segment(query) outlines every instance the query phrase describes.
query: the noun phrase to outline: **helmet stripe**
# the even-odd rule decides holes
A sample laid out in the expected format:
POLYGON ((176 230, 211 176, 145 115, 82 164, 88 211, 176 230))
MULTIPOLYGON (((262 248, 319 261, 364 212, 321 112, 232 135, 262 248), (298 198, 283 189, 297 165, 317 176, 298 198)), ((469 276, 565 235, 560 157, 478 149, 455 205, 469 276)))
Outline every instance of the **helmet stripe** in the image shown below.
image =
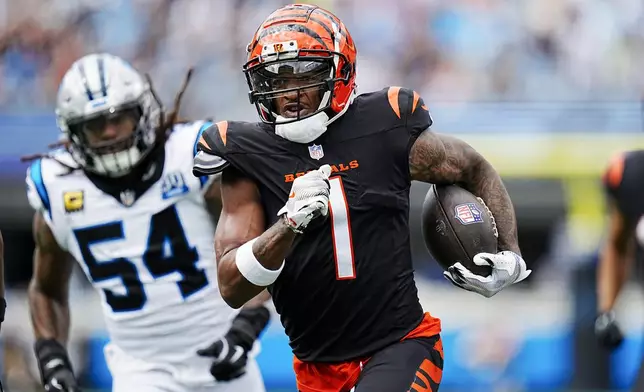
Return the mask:
POLYGON ((97 58, 98 71, 100 80, 101 90, 103 97, 107 97, 107 88, 105 80, 104 64, 104 60, 102 56, 97 58))
POLYGON ((302 22, 306 22, 307 14, 305 13, 291 13, 293 14, 289 14, 279 15, 272 18, 267 19, 264 23, 266 25, 273 24, 271 23, 278 22, 285 22, 289 21, 296 22, 297 17, 298 18, 302 18, 302 22))
POLYGON ((287 31, 293 31, 303 33, 308 35, 312 38, 319 42, 322 46, 328 49, 327 45, 323 40, 317 33, 305 26, 300 24, 290 24, 288 25, 282 25, 272 26, 262 31, 257 40, 258 42, 263 38, 271 34, 287 31))
POLYGON ((324 16, 328 18, 331 23, 335 23, 339 25, 341 24, 340 20, 338 18, 324 10, 325 9, 318 8, 314 11, 318 12, 324 16))
POLYGON ((88 100, 92 101, 94 99, 91 91, 89 87, 88 82, 83 63, 79 61, 78 66, 78 70, 82 80, 84 86, 85 92, 88 98, 88 100))
POLYGON ((335 39, 334 34, 330 27, 325 24, 324 22, 319 19, 312 17, 311 16, 310 20, 316 23, 325 29, 326 31, 332 39, 335 39))

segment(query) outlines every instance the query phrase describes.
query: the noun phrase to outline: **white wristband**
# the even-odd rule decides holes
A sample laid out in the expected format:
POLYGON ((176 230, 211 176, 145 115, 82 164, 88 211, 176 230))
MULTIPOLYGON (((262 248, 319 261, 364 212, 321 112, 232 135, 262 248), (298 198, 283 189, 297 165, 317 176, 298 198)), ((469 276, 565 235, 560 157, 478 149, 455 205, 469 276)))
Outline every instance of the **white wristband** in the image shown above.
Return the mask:
POLYGON ((236 265, 241 274, 251 283, 257 286, 264 287, 271 285, 279 276, 284 266, 284 260, 278 270, 270 270, 265 268, 256 258, 252 250, 253 243, 258 239, 256 238, 247 242, 238 248, 236 253, 235 260, 236 265))

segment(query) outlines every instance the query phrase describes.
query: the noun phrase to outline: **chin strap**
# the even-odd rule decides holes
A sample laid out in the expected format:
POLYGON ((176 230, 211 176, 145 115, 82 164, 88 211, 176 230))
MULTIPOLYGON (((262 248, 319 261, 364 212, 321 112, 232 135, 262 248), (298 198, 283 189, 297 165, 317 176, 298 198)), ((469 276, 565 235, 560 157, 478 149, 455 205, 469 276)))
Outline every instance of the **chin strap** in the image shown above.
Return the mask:
POLYGON ((280 121, 287 121, 290 119, 277 115, 275 120, 279 123, 275 125, 275 130, 276 134, 290 141, 304 144, 309 143, 317 139, 326 131, 328 126, 342 116, 349 108, 355 98, 356 94, 355 89, 349 100, 343 109, 331 118, 324 112, 321 112, 301 120, 283 124, 279 124, 280 121))
MULTIPOLYGON (((329 118, 327 114, 323 112, 321 112, 301 120, 283 124, 276 124, 275 129, 276 134, 290 141, 303 144, 311 142, 321 136, 326 131, 329 118)), ((281 116, 277 116, 277 121, 288 121, 289 119, 281 116)))

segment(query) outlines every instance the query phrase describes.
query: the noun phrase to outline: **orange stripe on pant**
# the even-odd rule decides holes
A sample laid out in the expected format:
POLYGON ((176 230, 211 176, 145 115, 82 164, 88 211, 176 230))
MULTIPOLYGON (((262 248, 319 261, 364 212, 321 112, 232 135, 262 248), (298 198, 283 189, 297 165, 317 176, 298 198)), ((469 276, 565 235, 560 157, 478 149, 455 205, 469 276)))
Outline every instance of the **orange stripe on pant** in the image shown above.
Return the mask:
MULTIPOLYGON (((302 362, 294 356, 294 369, 296 376, 297 387, 300 392, 349 392, 356 383, 360 375, 362 368, 368 362, 369 358, 333 364, 325 363, 302 362)), ((424 318, 418 326, 404 337, 400 340, 423 337, 431 337, 439 334, 441 329, 440 320, 431 316, 429 313, 425 313, 424 318)), ((435 348, 442 354, 442 344, 439 340, 435 348)))
POLYGON ((421 364, 415 374, 415 378, 412 384, 412 388, 417 392, 433 392, 429 379, 436 384, 440 384, 442 377, 442 370, 428 359, 425 359, 421 364))

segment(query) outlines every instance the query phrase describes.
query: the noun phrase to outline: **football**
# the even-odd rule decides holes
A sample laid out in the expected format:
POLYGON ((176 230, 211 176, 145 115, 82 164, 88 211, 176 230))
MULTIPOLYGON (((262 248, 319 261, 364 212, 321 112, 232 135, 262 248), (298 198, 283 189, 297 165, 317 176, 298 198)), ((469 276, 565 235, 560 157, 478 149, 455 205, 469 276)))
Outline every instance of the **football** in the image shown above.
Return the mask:
POLYGON ((483 276, 489 276, 492 268, 488 266, 479 266, 473 263, 473 257, 480 252, 497 253, 498 245, 498 233, 493 216, 482 200, 468 191, 455 185, 432 185, 426 196, 423 204, 421 221, 423 237, 428 251, 444 270, 458 262, 474 273, 483 276))

